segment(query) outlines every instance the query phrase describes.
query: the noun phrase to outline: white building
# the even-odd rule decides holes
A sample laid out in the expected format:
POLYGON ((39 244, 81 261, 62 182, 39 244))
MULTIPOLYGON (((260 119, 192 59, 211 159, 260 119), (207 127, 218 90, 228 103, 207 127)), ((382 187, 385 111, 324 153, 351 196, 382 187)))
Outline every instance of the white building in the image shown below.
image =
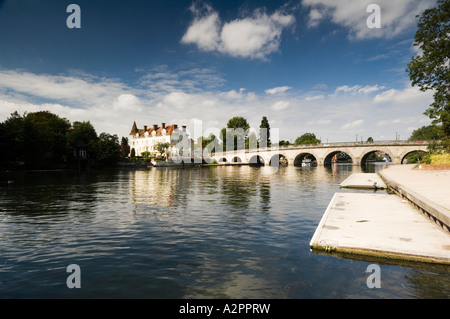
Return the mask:
POLYGON ((157 149, 157 145, 161 143, 167 143, 169 146, 166 152, 167 158, 175 160, 180 158, 191 159, 193 155, 194 141, 188 137, 184 124, 180 129, 177 124, 171 125, 166 125, 163 122, 159 128, 157 124, 155 124, 150 128, 146 126, 142 129, 137 128, 136 122, 134 122, 130 133, 130 142, 129 140, 130 150, 134 149, 136 156, 142 156, 142 152, 148 152, 153 156, 159 156, 161 155, 157 149))

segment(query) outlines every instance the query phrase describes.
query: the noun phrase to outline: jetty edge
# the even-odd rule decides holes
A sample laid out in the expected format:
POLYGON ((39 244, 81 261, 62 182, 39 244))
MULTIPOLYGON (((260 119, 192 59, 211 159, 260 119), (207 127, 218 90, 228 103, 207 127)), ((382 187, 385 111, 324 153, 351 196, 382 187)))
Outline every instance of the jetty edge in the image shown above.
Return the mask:
MULTIPOLYGON (((418 209, 416 202, 417 197, 434 208, 438 207, 441 213, 447 209, 443 200, 437 203, 414 187, 414 183, 408 184, 406 177, 413 181, 421 176, 414 176, 417 171, 412 171, 414 166, 391 166, 379 173, 388 189, 394 188, 394 194, 382 193, 335 193, 319 223, 310 242, 311 251, 347 255, 377 257, 402 261, 421 262, 450 265, 450 233, 443 223, 434 220, 426 209, 418 209), (395 187, 401 190, 405 196, 413 191, 416 196, 402 197, 395 191, 395 187), (388 171, 390 174, 382 174, 388 171), (406 176, 403 181, 402 176, 406 176)), ((428 174, 426 179, 414 182, 432 193, 435 186, 443 187, 442 193, 450 194, 450 171, 441 171, 437 174, 428 174)), ((435 199, 442 199, 442 194, 435 199)))
POLYGON ((342 188, 346 188, 367 189, 386 189, 387 186, 383 180, 378 174, 374 173, 353 173, 339 185, 342 188))

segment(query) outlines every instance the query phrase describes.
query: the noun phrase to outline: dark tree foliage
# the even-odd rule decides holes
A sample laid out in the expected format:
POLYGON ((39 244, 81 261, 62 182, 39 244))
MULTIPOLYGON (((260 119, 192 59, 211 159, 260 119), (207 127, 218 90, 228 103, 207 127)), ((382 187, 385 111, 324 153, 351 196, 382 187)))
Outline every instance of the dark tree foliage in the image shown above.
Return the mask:
POLYGON ((65 164, 68 158, 69 152, 66 135, 70 125, 69 121, 47 111, 38 112, 25 114, 21 116, 16 112, 12 114, 5 122, 1 123, 1 145, 4 150, 0 159, 2 168, 10 168, 20 166, 28 168, 43 168, 58 167, 65 164))
POLYGON ((68 141, 69 145, 73 148, 81 144, 85 145, 88 151, 93 153, 95 151, 98 138, 96 131, 92 124, 89 121, 85 122, 79 122, 77 121, 73 123, 71 128, 68 133, 68 141))
POLYGON ((260 126, 260 135, 259 133, 260 139, 260 147, 267 147, 271 145, 270 136, 270 125, 268 120, 266 116, 263 116, 260 126))
POLYGON ((105 132, 101 133, 97 142, 96 159, 96 165, 100 167, 110 167, 115 165, 119 161, 120 157, 120 147, 117 134, 112 135, 105 132))
POLYGON ((450 151, 450 46, 450 0, 438 0, 436 7, 424 11, 419 20, 418 25, 418 29, 415 35, 414 45, 420 49, 421 54, 413 57, 407 67, 407 71, 413 86, 417 86, 423 91, 434 90, 434 101, 426 111, 425 113, 433 120, 433 124, 440 125, 442 130, 442 139, 445 147, 450 151))
POLYGON ((120 147, 120 156, 123 158, 127 157, 130 152, 130 147, 128 143, 128 138, 124 137, 122 137, 120 147))
POLYGON ((40 111, 31 113, 26 113, 22 116, 15 112, 7 119, 0 123, 0 169, 44 169, 73 167, 76 161, 76 154, 75 149, 82 147, 89 154, 88 158, 97 166, 108 166, 116 163, 120 152, 117 136, 102 133, 99 137, 90 122, 75 122, 71 124, 68 120, 48 111, 40 111))

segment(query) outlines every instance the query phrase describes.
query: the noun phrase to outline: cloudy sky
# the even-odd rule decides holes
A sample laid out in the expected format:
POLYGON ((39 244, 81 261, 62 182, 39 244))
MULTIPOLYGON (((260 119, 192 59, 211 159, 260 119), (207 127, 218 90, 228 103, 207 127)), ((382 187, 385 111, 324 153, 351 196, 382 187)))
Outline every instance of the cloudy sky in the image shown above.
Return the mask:
POLYGON ((193 124, 201 121, 203 132, 224 128, 231 117, 242 116, 254 127, 259 127, 262 116, 267 116, 272 128, 279 128, 280 139, 292 140, 306 132, 313 132, 325 142, 339 142, 371 137, 375 140, 394 140, 397 133, 401 139, 408 138, 414 129, 429 124, 429 119, 422 114, 432 101, 432 93, 420 91, 411 85, 405 69, 412 56, 419 53, 412 43, 417 26, 417 15, 436 4, 436 0, 345 0, 245 1, 117 0, 0 0, 0 121, 5 121, 14 110, 20 113, 48 110, 72 121, 91 121, 97 131, 127 136, 134 120, 139 127, 160 123, 186 125, 192 130, 193 124), (67 21, 72 12, 66 8, 73 3, 79 5, 81 28, 68 28, 67 21), (380 9, 380 28, 369 28, 367 22, 373 11, 367 12, 367 6, 376 2, 380 9))

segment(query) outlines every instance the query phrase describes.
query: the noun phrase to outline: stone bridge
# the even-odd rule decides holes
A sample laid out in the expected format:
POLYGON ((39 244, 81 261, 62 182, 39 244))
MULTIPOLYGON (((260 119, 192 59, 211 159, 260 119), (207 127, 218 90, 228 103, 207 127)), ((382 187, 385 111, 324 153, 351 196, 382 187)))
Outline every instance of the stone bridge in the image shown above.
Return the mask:
POLYGON ((279 163, 285 163, 289 165, 301 165, 308 162, 324 165, 330 164, 336 161, 345 161, 350 162, 354 165, 361 165, 365 164, 370 154, 377 152, 378 155, 384 156, 394 164, 402 164, 405 156, 412 152, 418 151, 427 152, 428 142, 390 141, 368 143, 370 142, 335 143, 312 145, 305 145, 282 147, 275 147, 251 150, 240 150, 215 153, 210 157, 220 163, 234 163, 251 164, 270 165, 275 166, 279 163))

